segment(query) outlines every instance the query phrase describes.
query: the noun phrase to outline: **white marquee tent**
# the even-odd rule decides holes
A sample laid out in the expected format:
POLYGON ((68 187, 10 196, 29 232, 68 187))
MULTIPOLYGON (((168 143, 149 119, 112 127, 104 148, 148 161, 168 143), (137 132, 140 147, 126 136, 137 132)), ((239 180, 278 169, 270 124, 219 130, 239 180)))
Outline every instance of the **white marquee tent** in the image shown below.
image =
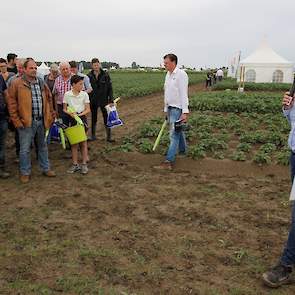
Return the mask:
POLYGON ((50 70, 50 69, 43 61, 42 63, 38 68, 37 70, 38 76, 44 77, 45 75, 49 74, 50 70))
MULTIPOLYGON (((242 66, 246 67, 245 68, 245 82, 268 83, 292 83, 293 79, 293 69, 294 64, 285 59, 278 54, 270 47, 266 41, 263 41, 262 43, 254 53, 240 62, 240 71, 242 66)), ((238 81, 240 80, 240 76, 238 73, 238 81)))

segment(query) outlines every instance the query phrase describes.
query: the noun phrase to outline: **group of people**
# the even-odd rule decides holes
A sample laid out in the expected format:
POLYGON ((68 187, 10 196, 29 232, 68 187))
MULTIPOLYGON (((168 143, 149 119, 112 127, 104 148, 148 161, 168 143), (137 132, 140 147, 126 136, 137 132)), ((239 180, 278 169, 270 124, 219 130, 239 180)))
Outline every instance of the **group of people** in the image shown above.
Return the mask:
MULTIPOLYGON (((92 71, 87 75, 78 72, 77 62, 61 62, 58 66, 52 63, 50 73, 42 79, 37 74, 37 64, 32 58, 18 59, 15 54, 9 54, 6 59, 0 59, 0 178, 8 178, 9 174, 5 169, 5 145, 8 126, 12 124, 15 132, 16 154, 19 159, 20 181, 24 183, 30 182, 31 168, 31 146, 35 145, 39 163, 44 176, 54 177, 55 173, 51 169, 48 157, 48 151, 45 136, 45 130, 51 127, 54 121, 58 116, 68 127, 76 124, 75 119, 77 115, 82 121, 87 131, 87 116, 91 111, 91 131, 90 140, 96 140, 96 129, 98 108, 100 107, 106 129, 106 140, 112 143, 111 131, 107 126, 107 114, 105 106, 113 103, 113 93, 111 79, 107 72, 103 71, 97 58, 92 59, 92 71)), ((174 54, 166 54, 164 58, 164 64, 167 71, 164 88, 164 110, 170 133, 170 142, 165 161, 160 165, 153 168, 164 170, 172 170, 177 154, 186 154, 187 148, 184 131, 180 125, 187 122, 189 113, 188 84, 188 78, 187 73, 177 67, 178 57, 174 54)), ((290 281, 293 268, 295 264, 295 206, 293 206, 292 223, 287 243, 278 264, 263 274, 263 280, 269 287, 278 287, 290 281)), ((294 181, 295 171, 295 107, 294 98, 287 92, 283 99, 283 111, 292 126, 289 138, 289 144, 291 151, 291 180, 294 181)), ((67 171, 71 173, 80 172, 87 175, 88 150, 87 140, 79 144, 82 155, 82 165, 78 163, 79 148, 76 144, 71 146, 73 166, 67 171)), ((216 76, 218 80, 222 81, 223 73, 217 71, 216 76)))
POLYGON ((220 68, 217 70, 207 72, 206 79, 206 83, 205 85, 206 89, 210 88, 215 84, 222 81, 224 77, 224 71, 220 68))
MULTIPOLYGON (((31 174, 31 149, 34 144, 40 167, 44 176, 55 177, 55 173, 50 166, 46 137, 46 130, 49 130, 56 119, 60 119, 67 126, 71 126, 77 123, 75 119, 77 115, 83 121, 86 133, 88 129, 87 116, 91 111, 91 132, 89 140, 96 140, 96 130, 98 111, 100 107, 106 131, 106 140, 112 143, 111 129, 107 127, 107 112, 105 106, 113 103, 113 93, 112 84, 109 74, 101 68, 98 58, 92 58, 92 69, 88 75, 79 73, 77 63, 74 61, 57 64, 51 64, 50 73, 44 77, 38 76, 37 65, 33 58, 19 59, 16 54, 7 54, 7 60, 0 58, 0 178, 8 178, 11 174, 6 170, 5 161, 5 153, 8 128, 12 130, 15 134, 16 162, 19 162, 20 178, 21 183, 29 183, 31 174)), ((88 173, 87 161, 89 162, 87 141, 71 146, 73 166, 68 171, 69 173, 80 172, 84 175, 88 173), (78 164, 79 146, 82 156, 82 164, 78 164)))

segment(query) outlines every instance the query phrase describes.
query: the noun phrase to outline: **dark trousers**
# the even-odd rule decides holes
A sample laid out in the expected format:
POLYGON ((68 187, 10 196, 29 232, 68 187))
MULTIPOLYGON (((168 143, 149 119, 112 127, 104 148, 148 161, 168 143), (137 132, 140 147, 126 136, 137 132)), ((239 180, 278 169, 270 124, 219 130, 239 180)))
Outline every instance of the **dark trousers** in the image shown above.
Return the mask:
MULTIPOLYGON (((292 207, 291 227, 290 229, 288 238, 287 243, 283 252, 281 259, 281 263, 284 265, 288 266, 295 265, 295 208, 294 203, 292 207)), ((291 183, 293 183, 295 174, 295 155, 292 151, 290 158, 291 178, 291 183)))
POLYGON ((19 134, 17 129, 16 128, 14 132, 15 134, 15 143, 16 155, 18 159, 19 157, 20 149, 19 134))
POLYGON ((64 124, 68 126, 69 126, 70 122, 69 118, 71 117, 68 114, 64 113, 63 109, 63 105, 62 104, 58 104, 57 106, 58 110, 57 111, 60 119, 61 118, 63 122, 63 124, 64 124))
POLYGON ((5 162, 5 152, 6 138, 8 126, 7 120, 1 120, 0 118, 0 169, 3 168, 4 168, 5 162))
POLYGON ((100 108, 103 118, 104 125, 107 126, 107 119, 108 115, 105 106, 100 106, 96 104, 90 104, 91 110, 91 127, 92 135, 93 133, 94 135, 97 122, 98 112, 98 108, 100 108))

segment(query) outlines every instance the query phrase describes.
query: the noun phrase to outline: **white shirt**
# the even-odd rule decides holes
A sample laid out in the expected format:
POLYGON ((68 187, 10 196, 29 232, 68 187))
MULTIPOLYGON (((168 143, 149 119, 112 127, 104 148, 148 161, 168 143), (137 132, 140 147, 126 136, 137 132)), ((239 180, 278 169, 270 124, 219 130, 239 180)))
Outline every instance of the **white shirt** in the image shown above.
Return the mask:
POLYGON ((67 91, 64 96, 64 100, 63 103, 65 103, 69 106, 73 108, 78 114, 83 112, 85 110, 87 102, 88 103, 90 103, 89 97, 87 93, 85 91, 81 91, 78 95, 74 95, 73 91, 71 90, 69 91, 67 91))
POLYGON ((172 107, 176 107, 182 109, 182 113, 190 113, 188 108, 189 104, 188 93, 188 76, 186 72, 176 67, 174 71, 171 73, 168 71, 166 75, 164 87, 164 112, 167 112, 169 106, 172 107))
POLYGON ((224 76, 223 70, 219 69, 216 73, 216 76, 219 77, 223 77, 223 74, 224 76))

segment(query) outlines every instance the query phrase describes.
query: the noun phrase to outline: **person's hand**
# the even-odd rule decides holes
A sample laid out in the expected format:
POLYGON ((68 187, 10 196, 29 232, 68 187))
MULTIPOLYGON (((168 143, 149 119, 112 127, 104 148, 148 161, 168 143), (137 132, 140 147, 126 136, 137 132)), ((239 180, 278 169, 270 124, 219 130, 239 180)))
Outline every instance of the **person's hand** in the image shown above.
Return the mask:
POLYGON ((292 107, 293 103, 293 97, 291 97, 289 92, 286 92, 283 98, 282 103, 284 108, 287 109, 292 107))
POLYGON ((188 114, 184 113, 183 113, 180 118, 181 121, 185 123, 187 122, 188 118, 188 114))
POLYGON ((77 114, 78 113, 74 112, 70 114, 72 118, 76 118, 75 117, 77 114))

